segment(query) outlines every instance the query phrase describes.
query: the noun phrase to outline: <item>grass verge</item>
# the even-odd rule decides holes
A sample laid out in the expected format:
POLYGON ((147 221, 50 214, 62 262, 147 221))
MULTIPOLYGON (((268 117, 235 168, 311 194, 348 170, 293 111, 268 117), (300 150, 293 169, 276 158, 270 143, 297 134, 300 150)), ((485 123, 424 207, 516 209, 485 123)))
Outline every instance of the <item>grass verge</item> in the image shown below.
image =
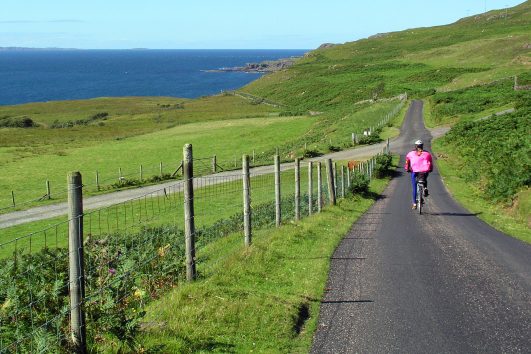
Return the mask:
MULTIPOLYGON (((316 329, 320 304, 330 264, 330 256, 351 226, 375 201, 369 198, 355 197, 341 200, 336 207, 326 208, 322 213, 301 222, 287 224, 280 228, 257 231, 254 235, 254 244, 249 248, 243 249, 241 234, 234 234, 208 246, 198 258, 198 270, 203 276, 202 280, 178 287, 159 300, 148 306, 142 335, 137 339, 143 348, 165 352, 196 352, 211 351, 234 352, 264 351, 287 352, 307 352, 311 345, 313 334, 316 329)), ((370 191, 380 194, 388 183, 388 179, 372 181, 370 191)))
POLYGON ((443 146, 440 140, 436 140, 433 144, 433 148, 437 153, 439 157, 437 161, 438 168, 444 183, 455 199, 467 209, 474 213, 479 213, 477 216, 495 228, 505 233, 528 243, 531 243, 531 234, 529 231, 530 220, 529 207, 531 195, 528 189, 521 191, 518 195, 518 202, 515 207, 509 208, 505 207, 502 203, 493 203, 488 201, 481 197, 480 191, 472 184, 466 181, 455 172, 455 164, 448 162, 457 160, 457 156, 443 146))

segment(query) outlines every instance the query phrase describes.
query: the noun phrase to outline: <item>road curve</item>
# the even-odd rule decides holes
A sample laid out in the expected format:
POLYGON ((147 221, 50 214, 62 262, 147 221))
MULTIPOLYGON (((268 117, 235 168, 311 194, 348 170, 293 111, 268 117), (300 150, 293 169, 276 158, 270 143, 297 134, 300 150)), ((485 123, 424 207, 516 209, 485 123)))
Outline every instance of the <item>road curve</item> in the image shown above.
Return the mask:
MULTIPOLYGON (((352 228, 333 255, 327 287, 320 310, 318 328, 313 341, 311 353, 531 353, 531 246, 497 231, 460 206, 451 198, 436 169, 429 179, 430 198, 424 216, 410 210, 410 184, 408 175, 402 173, 390 183, 383 196, 352 228)), ((419 137, 425 140, 429 149, 430 135, 422 123, 422 102, 416 101, 411 105, 402 129, 403 145, 394 151, 403 155, 411 148, 410 142, 419 137)))

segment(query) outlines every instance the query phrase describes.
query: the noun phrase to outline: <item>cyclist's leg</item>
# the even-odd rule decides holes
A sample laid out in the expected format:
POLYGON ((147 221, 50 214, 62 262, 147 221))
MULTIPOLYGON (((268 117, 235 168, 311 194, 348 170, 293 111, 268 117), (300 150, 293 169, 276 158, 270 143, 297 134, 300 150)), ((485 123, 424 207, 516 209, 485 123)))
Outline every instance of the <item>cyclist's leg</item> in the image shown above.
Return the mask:
POLYGON ((416 172, 412 172, 411 174, 412 192, 412 203, 415 204, 416 204, 417 196, 417 191, 416 178, 417 174, 416 172))

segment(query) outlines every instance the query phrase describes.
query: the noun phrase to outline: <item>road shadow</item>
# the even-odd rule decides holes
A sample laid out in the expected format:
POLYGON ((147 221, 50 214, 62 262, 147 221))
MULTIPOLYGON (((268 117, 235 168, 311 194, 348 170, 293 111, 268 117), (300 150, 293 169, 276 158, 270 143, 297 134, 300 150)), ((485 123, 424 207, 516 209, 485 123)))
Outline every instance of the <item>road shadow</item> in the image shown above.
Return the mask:
POLYGON ((331 301, 321 301, 321 304, 341 304, 358 303, 374 303, 374 301, 372 300, 335 300, 331 301))
POLYGON ((431 212, 423 211, 423 213, 427 215, 440 216, 477 216, 482 214, 482 212, 472 213, 465 213, 447 212, 438 212, 440 213, 435 212, 431 212))

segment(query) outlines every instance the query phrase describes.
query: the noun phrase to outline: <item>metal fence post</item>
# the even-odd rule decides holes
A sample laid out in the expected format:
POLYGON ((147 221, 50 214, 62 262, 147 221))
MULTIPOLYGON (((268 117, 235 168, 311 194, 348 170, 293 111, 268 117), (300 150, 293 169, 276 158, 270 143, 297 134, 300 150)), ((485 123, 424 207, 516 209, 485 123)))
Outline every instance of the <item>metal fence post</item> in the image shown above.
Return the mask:
POLYGON ((142 183, 143 179, 143 167, 141 163, 139 171, 140 176, 140 180, 142 183))
POLYGON ((275 201, 276 209, 275 207, 276 213, 276 226, 279 227, 281 223, 281 189, 280 182, 281 184, 280 175, 280 158, 278 154, 274 156, 274 161, 275 167, 274 165, 275 173, 275 201))
POLYGON ((250 192, 251 194, 250 186, 249 155, 243 155, 242 162, 242 169, 243 191, 243 199, 244 233, 244 240, 245 246, 250 246, 252 241, 251 215, 251 199, 250 192))
POLYGON ((295 220, 298 221, 300 220, 300 162, 299 158, 296 158, 295 161, 295 220))
POLYGON ((321 212, 322 208, 322 179, 321 166, 321 162, 318 162, 317 167, 317 190, 318 194, 317 198, 318 206, 318 212, 321 212))
POLYGON ((334 171, 332 161, 331 159, 327 159, 327 164, 326 169, 327 167, 328 180, 329 200, 330 205, 336 205, 335 180, 334 182, 334 171))
POLYGON ((196 276, 195 251, 195 241, 194 198, 193 181, 194 183, 193 174, 193 159, 192 144, 185 144, 183 150, 183 169, 184 191, 184 204, 185 238, 186 266, 186 270, 187 280, 190 281, 195 280, 196 276))
POLYGON ((15 198, 14 191, 11 191, 12 201, 13 208, 14 207, 16 207, 15 198))
POLYGON ((217 157, 215 154, 212 158, 212 173, 216 173, 217 171, 217 157))
POLYGON ((312 215, 313 211, 313 184, 313 162, 310 161, 308 164, 308 199, 309 215, 312 215))
POLYGON ((159 165, 160 178, 161 177, 163 176, 163 165, 162 160, 159 165))
POLYGON ((82 178, 80 172, 72 172, 67 177, 68 199, 69 237, 69 280, 70 314, 71 338, 76 352, 82 353, 86 353, 86 333, 84 308, 85 286, 84 264, 83 241, 83 212, 82 189, 82 178))
POLYGON ((48 179, 46 182, 47 195, 47 199, 51 199, 51 196, 50 183, 48 179))

